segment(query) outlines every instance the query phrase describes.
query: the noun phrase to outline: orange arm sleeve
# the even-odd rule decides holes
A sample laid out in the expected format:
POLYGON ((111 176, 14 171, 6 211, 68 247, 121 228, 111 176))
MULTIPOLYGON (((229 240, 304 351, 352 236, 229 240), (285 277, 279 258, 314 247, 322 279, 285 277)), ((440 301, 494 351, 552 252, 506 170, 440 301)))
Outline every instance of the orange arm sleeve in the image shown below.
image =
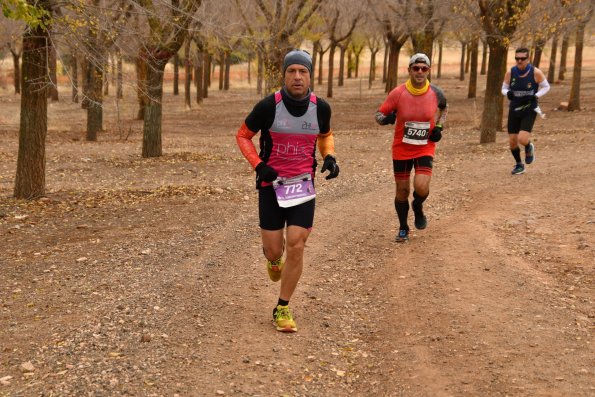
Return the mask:
POLYGON ((239 129, 236 135, 236 140, 241 152, 244 156, 254 168, 263 160, 259 157, 252 139, 257 133, 250 131, 244 122, 239 129))
POLYGON ((318 139, 318 149, 323 159, 326 155, 330 155, 335 156, 334 147, 334 139, 332 131, 323 134, 319 134, 318 139))

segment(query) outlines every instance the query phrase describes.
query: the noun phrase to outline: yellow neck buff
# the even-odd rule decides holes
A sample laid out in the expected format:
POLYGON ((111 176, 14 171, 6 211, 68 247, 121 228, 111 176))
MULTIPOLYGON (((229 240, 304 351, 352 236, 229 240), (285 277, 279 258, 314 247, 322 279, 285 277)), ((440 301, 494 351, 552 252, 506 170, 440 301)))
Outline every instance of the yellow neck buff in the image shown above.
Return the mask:
POLYGON ((428 80, 427 79, 424 87, 419 89, 414 87, 412 84, 410 79, 409 78, 406 82, 406 87, 409 93, 416 96, 421 95, 426 93, 429 88, 430 84, 428 80))

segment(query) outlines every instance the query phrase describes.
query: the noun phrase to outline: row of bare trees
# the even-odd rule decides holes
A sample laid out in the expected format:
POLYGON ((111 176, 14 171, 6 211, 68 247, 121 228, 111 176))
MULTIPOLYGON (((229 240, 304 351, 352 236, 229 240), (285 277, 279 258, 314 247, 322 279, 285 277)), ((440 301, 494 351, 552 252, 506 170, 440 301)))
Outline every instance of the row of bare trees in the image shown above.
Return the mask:
POLYGON ((558 39, 563 36, 561 53, 564 58, 572 33, 576 47, 570 109, 580 109, 580 72, 585 28, 593 13, 593 2, 589 0, 393 0, 384 2, 345 0, 324 3, 320 0, 278 0, 274 2, 259 0, 88 0, 80 1, 26 0, 31 7, 41 10, 41 23, 25 25, 23 35, 14 33, 23 30, 23 22, 10 21, 11 33, 0 31, 0 35, 10 35, 9 46, 15 65, 15 92, 21 92, 21 117, 15 197, 32 199, 45 194, 45 137, 47 130, 47 98, 57 99, 56 58, 65 66, 73 85, 73 99, 78 98, 78 64, 81 70, 83 106, 87 111, 87 140, 94 141, 103 128, 103 96, 107 86, 109 57, 118 77, 117 96, 122 96, 122 61, 133 62, 136 71, 135 88, 139 105, 138 117, 143 120, 142 157, 161 156, 163 79, 165 67, 173 59, 176 79, 181 56, 185 67, 185 104, 191 107, 190 84, 194 81, 197 103, 207 97, 213 65, 219 63, 219 89, 229 89, 229 70, 234 54, 256 62, 257 90, 262 95, 280 86, 280 72, 283 56, 288 50, 308 43, 312 46, 314 67, 313 84, 323 85, 323 64, 327 64, 326 97, 333 97, 335 65, 339 64, 338 85, 342 86, 346 63, 348 78, 352 71, 358 73, 361 54, 365 47, 371 53, 369 87, 376 78, 376 56, 384 47, 383 80, 387 92, 397 85, 399 54, 406 45, 412 52, 424 52, 432 58, 440 78, 442 46, 445 40, 456 40, 462 43, 461 76, 469 63, 469 96, 474 98, 477 88, 479 43, 483 44, 482 72, 488 73, 480 131, 480 142, 493 142, 502 122, 503 102, 500 92, 510 46, 515 43, 533 47, 533 62, 539 64, 545 44, 551 39, 553 60, 549 72, 554 73, 558 39), (18 59, 22 56, 22 69, 19 77, 18 59))

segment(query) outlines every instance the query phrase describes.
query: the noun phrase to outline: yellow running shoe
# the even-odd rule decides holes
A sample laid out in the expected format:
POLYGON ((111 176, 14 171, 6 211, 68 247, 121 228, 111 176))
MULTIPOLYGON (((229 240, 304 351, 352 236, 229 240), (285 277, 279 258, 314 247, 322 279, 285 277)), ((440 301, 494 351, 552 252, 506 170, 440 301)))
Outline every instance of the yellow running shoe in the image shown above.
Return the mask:
POLYGON ((280 280, 284 263, 283 256, 278 259, 273 261, 268 261, 267 259, 267 268, 268 274, 270 278, 273 282, 276 282, 280 280))
POLYGON ((288 306, 284 306, 278 305, 275 309, 273 315, 274 321, 277 331, 284 332, 292 333, 297 331, 297 326, 293 318, 288 306))

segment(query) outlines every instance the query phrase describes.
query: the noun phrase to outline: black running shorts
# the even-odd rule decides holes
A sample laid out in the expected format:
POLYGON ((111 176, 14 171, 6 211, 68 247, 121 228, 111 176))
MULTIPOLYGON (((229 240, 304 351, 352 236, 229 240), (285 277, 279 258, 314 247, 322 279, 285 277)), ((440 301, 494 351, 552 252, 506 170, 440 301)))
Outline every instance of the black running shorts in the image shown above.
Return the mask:
POLYGON ((524 131, 531 132, 537 115, 537 113, 531 109, 523 111, 515 111, 511 109, 508 115, 508 134, 518 134, 521 130, 524 131))
POLYGON ((267 230, 280 230, 287 226, 293 225, 302 227, 308 229, 312 228, 313 224, 315 208, 315 199, 299 205, 287 208, 283 208, 278 205, 277 199, 274 190, 272 186, 267 186, 259 188, 259 219, 261 228, 267 230))
POLYGON ((433 156, 422 156, 416 158, 405 160, 393 160, 393 166, 394 176, 396 180, 409 180, 411 171, 415 166, 415 173, 417 174, 432 175, 433 161, 433 156))

